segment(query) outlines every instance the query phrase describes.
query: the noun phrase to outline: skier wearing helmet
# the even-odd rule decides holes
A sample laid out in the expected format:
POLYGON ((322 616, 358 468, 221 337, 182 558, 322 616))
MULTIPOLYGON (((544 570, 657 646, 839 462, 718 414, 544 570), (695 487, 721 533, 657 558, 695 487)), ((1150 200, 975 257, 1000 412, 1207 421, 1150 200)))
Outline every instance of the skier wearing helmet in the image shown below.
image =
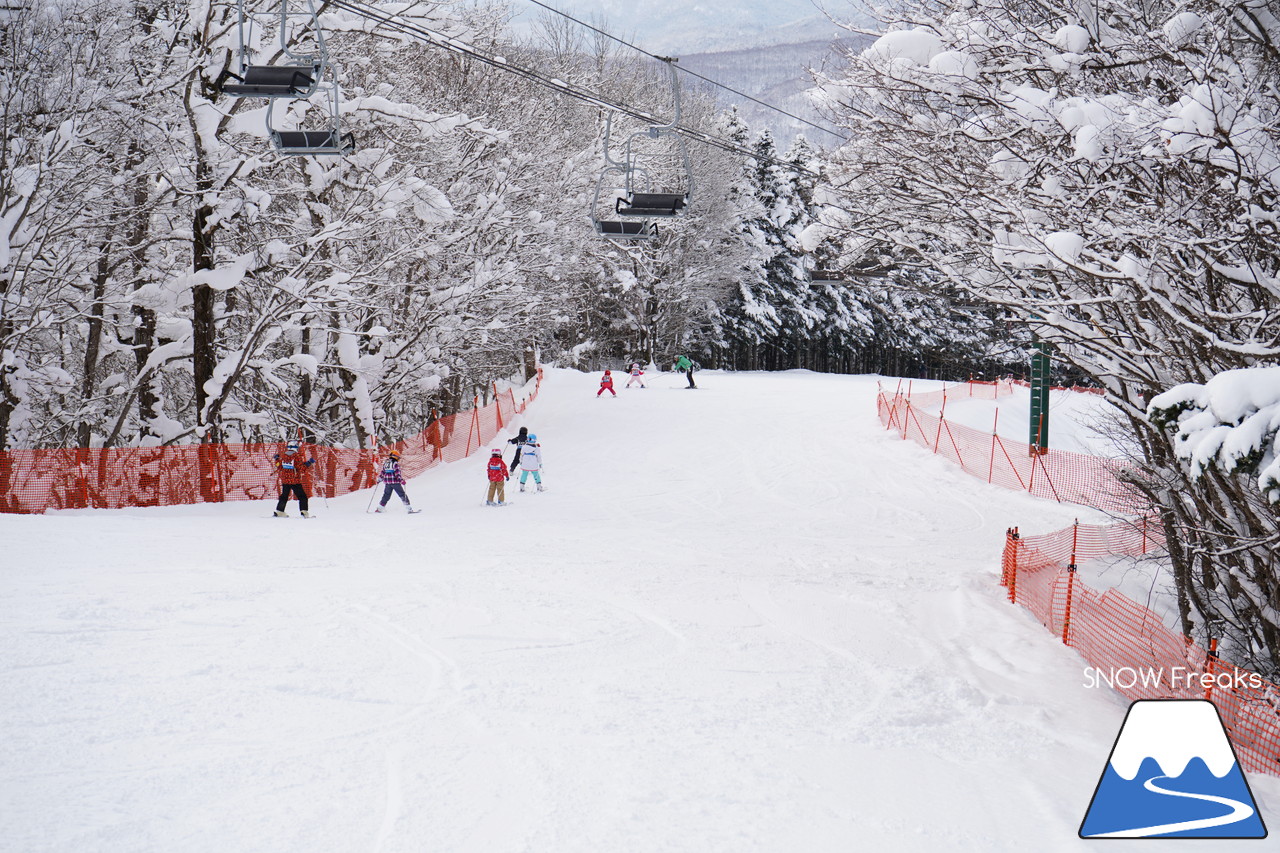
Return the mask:
MULTIPOLYGON (((507 442, 509 444, 515 445, 516 450, 512 461, 509 467, 510 472, 514 472, 520 462, 521 450, 528 440, 528 428, 523 426, 519 428, 518 435, 507 442)), ((508 473, 507 479, 510 479, 510 473, 508 473)))
POLYGON ((644 372, 642 366, 637 362, 633 362, 628 369, 630 377, 626 383, 625 388, 630 388, 637 381, 642 389, 647 387, 643 381, 642 377, 644 372))
POLYGON ((509 471, 502 457, 502 448, 494 448, 486 467, 489 484, 486 502, 486 506, 505 506, 505 482, 509 477, 509 471))
POLYGON ((385 484, 384 492, 380 504, 373 512, 378 513, 383 512, 392 495, 395 494, 399 496, 409 513, 413 514, 420 511, 413 508, 404 488, 406 482, 400 464, 400 453, 396 451, 391 451, 383 465, 378 477, 378 482, 385 484))
POLYGON ((602 395, 605 390, 609 391, 613 397, 617 396, 614 387, 611 371, 606 369, 600 381, 600 387, 597 393, 598 398, 602 395))
POLYGON ((301 457, 301 443, 297 440, 289 440, 283 453, 274 456, 274 465, 280 480, 281 490, 274 514, 275 517, 287 517, 286 506, 291 495, 296 495, 302 517, 309 517, 309 498, 305 487, 309 469, 317 463, 313 457, 304 461, 301 457))
POLYGON ((544 491, 541 478, 543 463, 542 453, 535 434, 529 434, 527 443, 522 447, 521 463, 520 491, 525 492, 525 484, 530 474, 532 473, 538 493, 544 491))

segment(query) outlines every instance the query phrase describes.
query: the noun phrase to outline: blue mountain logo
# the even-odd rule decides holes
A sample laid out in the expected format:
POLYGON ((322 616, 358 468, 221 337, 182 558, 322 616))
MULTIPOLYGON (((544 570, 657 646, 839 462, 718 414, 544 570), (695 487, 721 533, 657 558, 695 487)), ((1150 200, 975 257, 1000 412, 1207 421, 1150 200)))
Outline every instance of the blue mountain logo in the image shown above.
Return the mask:
POLYGON ((1215 706, 1207 700, 1138 700, 1131 705, 1079 831, 1081 838, 1266 838, 1267 832, 1215 706))

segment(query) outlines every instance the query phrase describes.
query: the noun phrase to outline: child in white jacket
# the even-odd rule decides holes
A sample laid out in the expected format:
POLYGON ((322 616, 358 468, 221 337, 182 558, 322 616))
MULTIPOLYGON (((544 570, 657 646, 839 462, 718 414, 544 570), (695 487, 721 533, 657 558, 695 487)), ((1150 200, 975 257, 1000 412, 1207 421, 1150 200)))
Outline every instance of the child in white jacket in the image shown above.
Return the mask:
POLYGON ((521 468, 520 487, 521 492, 525 492, 525 485, 530 474, 532 474, 536 485, 536 490, 540 492, 544 491, 541 478, 543 460, 540 445, 537 440, 537 436, 529 433, 528 440, 521 449, 520 464, 521 468))

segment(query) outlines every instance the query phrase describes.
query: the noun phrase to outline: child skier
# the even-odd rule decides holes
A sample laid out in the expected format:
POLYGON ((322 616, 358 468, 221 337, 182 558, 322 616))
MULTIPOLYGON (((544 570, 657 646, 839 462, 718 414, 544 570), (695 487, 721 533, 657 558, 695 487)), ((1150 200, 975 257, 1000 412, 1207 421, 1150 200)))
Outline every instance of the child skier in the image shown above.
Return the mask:
POLYGON ((280 479, 281 491, 274 514, 275 517, 288 517, 285 509, 291 494, 297 496, 301 515, 310 519, 309 500, 305 485, 307 478, 307 470, 317 462, 313 457, 303 462, 300 455, 301 445, 298 440, 291 440, 287 443, 283 456, 277 453, 274 458, 274 465, 280 479))
POLYGON ((507 479, 510 479, 510 473, 515 471, 520 461, 522 448, 528 441, 528 427, 521 426, 517 436, 508 440, 508 444, 513 444, 516 448, 514 457, 510 465, 509 471, 507 479))
POLYGON ((520 491, 525 492, 525 483, 531 473, 535 481, 537 492, 545 491, 541 479, 542 465, 543 461, 539 443, 535 434, 529 434, 527 442, 522 449, 521 464, 520 491))
POLYGON ((633 362, 629 368, 629 379, 624 388, 630 388, 634 382, 639 382, 642 389, 647 387, 642 380, 643 372, 641 365, 637 362, 633 362))
POLYGON ((398 451, 391 451, 383 465, 378 477, 378 482, 386 484, 380 504, 374 512, 379 514, 383 511, 393 494, 398 495, 411 515, 420 511, 413 508, 404 488, 406 482, 399 462, 401 457, 398 451))
POLYGON ((601 396, 606 389, 616 398, 616 392, 613 386, 613 379, 610 370, 606 369, 600 381, 600 388, 597 393, 597 397, 601 396))
POLYGON ((502 451, 499 447, 492 450, 490 459, 487 465, 487 473, 489 484, 486 502, 486 506, 505 506, 505 482, 509 477, 509 471, 502 457, 502 451))

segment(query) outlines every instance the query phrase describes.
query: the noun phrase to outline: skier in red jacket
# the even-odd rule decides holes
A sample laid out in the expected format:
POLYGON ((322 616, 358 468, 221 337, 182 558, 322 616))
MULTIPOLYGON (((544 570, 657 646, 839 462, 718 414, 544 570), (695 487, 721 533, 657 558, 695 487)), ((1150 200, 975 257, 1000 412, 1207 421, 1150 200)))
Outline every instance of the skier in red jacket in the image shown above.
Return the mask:
POLYGON ((281 491, 274 514, 277 517, 288 517, 285 508, 291 495, 297 495, 302 516, 310 518, 308 495, 305 487, 309 478, 307 470, 317 463, 313 456, 305 461, 301 457, 301 443, 296 440, 291 440, 287 444, 283 455, 277 454, 274 458, 274 466, 280 479, 281 491))
POLYGON ((487 465, 487 473, 489 484, 486 506, 505 506, 505 482, 508 477, 508 468, 502 457, 502 452, 500 448, 494 448, 487 465))
POLYGON ((597 393, 597 397, 601 396, 606 389, 616 398, 616 392, 613 386, 613 380, 610 370, 605 370, 603 376, 600 381, 600 388, 597 393))

